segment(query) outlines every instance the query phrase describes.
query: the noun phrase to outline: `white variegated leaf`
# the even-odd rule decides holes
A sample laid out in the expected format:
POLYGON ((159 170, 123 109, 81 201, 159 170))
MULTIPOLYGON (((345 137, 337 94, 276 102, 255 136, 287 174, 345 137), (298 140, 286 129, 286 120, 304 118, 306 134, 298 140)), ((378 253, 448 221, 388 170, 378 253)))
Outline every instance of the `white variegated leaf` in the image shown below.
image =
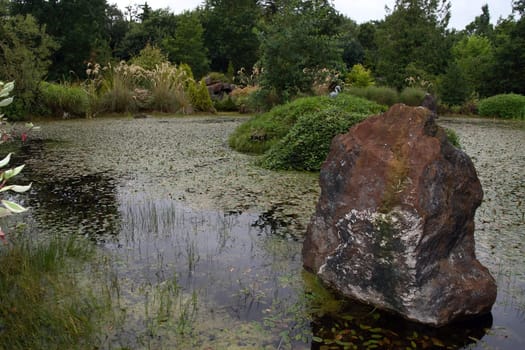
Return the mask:
POLYGON ((6 180, 7 180, 17 175, 22 171, 25 166, 26 165, 21 165, 17 167, 12 169, 6 170, 3 174, 3 179, 6 180))
POLYGON ((30 184, 26 186, 14 185, 12 185, 6 186, 0 189, 0 192, 4 192, 10 190, 18 193, 22 193, 27 191, 31 188, 31 184, 30 184))
POLYGON ((3 167, 9 163, 11 155, 13 154, 11 153, 9 153, 4 159, 0 160, 0 167, 3 167))
POLYGON ((11 97, 1 100, 0 101, 0 107, 4 107, 7 106, 12 103, 13 99, 13 97, 11 97))
POLYGON ((16 203, 9 201, 5 200, 1 200, 2 205, 8 210, 12 213, 21 213, 27 211, 28 209, 23 207, 20 205, 16 203))

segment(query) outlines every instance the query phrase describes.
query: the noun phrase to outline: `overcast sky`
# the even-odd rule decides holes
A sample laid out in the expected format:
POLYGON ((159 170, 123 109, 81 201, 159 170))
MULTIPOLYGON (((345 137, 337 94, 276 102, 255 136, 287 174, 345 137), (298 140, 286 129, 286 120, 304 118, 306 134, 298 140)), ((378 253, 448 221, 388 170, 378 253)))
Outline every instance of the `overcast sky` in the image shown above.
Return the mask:
MULTIPOLYGON (((491 22, 495 24, 500 17, 506 18, 511 13, 512 5, 512 0, 451 0, 451 16, 450 27, 461 30, 477 16, 481 13, 481 7, 485 4, 489 4, 489 11, 491 15, 491 22)), ((359 23, 366 22, 370 20, 383 19, 385 15, 385 5, 392 8, 396 0, 334 0, 333 2, 337 10, 359 23)), ((108 3, 116 3, 122 9, 129 4, 142 3, 147 1, 148 5, 154 9, 164 8, 168 8, 174 13, 180 13, 186 10, 192 10, 203 3, 203 0, 109 0, 108 3)))

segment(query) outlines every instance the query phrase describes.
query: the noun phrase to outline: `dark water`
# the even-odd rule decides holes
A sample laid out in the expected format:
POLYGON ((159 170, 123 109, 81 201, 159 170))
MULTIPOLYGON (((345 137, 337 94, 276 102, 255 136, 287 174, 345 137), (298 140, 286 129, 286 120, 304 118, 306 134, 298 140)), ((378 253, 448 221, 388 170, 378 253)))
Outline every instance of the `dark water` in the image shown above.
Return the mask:
POLYGON ((477 250, 480 261, 488 267, 498 281, 498 298, 491 315, 438 330, 409 323, 369 307, 338 300, 320 287, 301 267, 301 238, 318 196, 317 175, 288 172, 276 173, 253 166, 253 158, 231 151, 226 145, 227 135, 243 120, 232 118, 149 118, 143 120, 117 119, 66 121, 42 123, 41 140, 32 140, 18 155, 18 161, 27 163, 19 183, 33 182, 31 193, 20 198, 32 211, 24 218, 36 235, 73 234, 86 237, 100 248, 100 255, 83 278, 89 282, 91 273, 103 275, 105 283, 92 288, 112 300, 113 310, 96 345, 101 348, 162 349, 317 349, 321 348, 394 349, 416 348, 519 349, 525 347, 525 264, 524 176, 525 160, 523 151, 525 132, 521 125, 480 120, 442 120, 441 124, 456 130, 466 152, 474 159, 485 193, 485 199, 477 214, 477 250))

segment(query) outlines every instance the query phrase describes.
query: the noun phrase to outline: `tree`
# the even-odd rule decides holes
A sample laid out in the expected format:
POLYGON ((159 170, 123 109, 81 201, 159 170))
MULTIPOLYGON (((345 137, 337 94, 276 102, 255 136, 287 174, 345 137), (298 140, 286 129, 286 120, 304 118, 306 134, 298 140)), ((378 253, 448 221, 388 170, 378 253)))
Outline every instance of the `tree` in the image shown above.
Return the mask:
POLYGON ((450 16, 450 3, 446 0, 397 0, 393 11, 378 26, 376 33, 376 43, 378 47, 376 73, 381 77, 385 79, 388 84, 400 88, 404 86, 407 77, 406 68, 410 64, 420 70, 434 76, 445 71, 449 58, 450 44, 446 39, 446 29, 450 16))
POLYGON ((491 37, 493 32, 493 27, 490 21, 490 16, 489 9, 487 4, 481 7, 482 13, 480 16, 475 17, 474 21, 470 23, 465 27, 465 31, 470 35, 474 35, 473 34, 481 36, 491 37))
POLYGON ((170 61, 177 64, 184 63, 188 64, 191 68, 197 80, 206 74, 209 69, 209 61, 207 57, 207 51, 204 46, 203 35, 203 28, 198 18, 196 13, 187 12, 177 17, 177 28, 174 36, 167 36, 161 41, 161 46, 168 55, 170 61))
POLYGON ((46 32, 44 26, 40 27, 33 16, 29 15, 23 16, 20 15, 3 18, 0 24, 0 78, 16 82, 15 89, 16 100, 7 109, 8 113, 11 118, 19 118, 23 117, 35 107, 35 99, 37 94, 40 81, 45 77, 48 72, 48 68, 51 62, 50 57, 56 47, 56 43, 52 39, 46 32))
POLYGON ((525 73, 525 18, 522 16, 517 22, 512 16, 507 19, 500 22, 495 30, 494 41, 494 64, 487 82, 488 93, 492 95, 502 93, 512 93, 525 94, 525 84, 523 80, 525 73))
POLYGON ((353 67, 355 64, 359 64, 364 62, 365 56, 365 50, 358 38, 359 28, 355 21, 348 18, 344 18, 343 21, 338 30, 339 34, 338 37, 340 44, 339 44, 343 52, 342 55, 343 60, 347 68, 353 67))
POLYGON ((204 30, 204 43, 209 52, 211 69, 215 71, 226 72, 230 61, 236 70, 243 68, 251 69, 257 60, 258 56, 259 41, 254 29, 261 15, 261 9, 257 0, 206 0, 204 8, 201 12, 201 19, 204 30))
POLYGON ((165 9, 158 9, 150 12, 146 19, 142 22, 128 22, 129 30, 116 49, 116 55, 123 60, 127 60, 132 57, 138 55, 139 53, 148 43, 153 46, 162 47, 162 41, 166 38, 175 36, 178 24, 177 21, 177 17, 172 13, 165 9))
POLYGON ((59 1, 29 0, 11 0, 11 6, 12 14, 33 15, 41 25, 45 23, 47 32, 57 41, 60 46, 53 54, 49 75, 50 79, 60 79, 69 78, 71 72, 80 77, 84 76, 86 61, 109 61, 110 54, 106 29, 106 11, 107 5, 106 0, 63 0, 59 1))
POLYGON ((439 95, 442 103, 452 106, 461 105, 469 96, 471 90, 470 89, 467 80, 465 79, 464 72, 455 62, 451 62, 445 74, 441 76, 440 83, 438 87, 439 95))
POLYGON ((493 68, 494 60, 494 52, 491 41, 487 37, 478 35, 471 35, 463 39, 454 45, 452 49, 452 53, 455 65, 461 70, 466 82, 469 93, 476 92, 485 95, 485 84, 486 78, 490 73, 493 68))
POLYGON ((320 0, 309 1, 291 0, 260 27, 259 36, 261 43, 260 51, 261 55, 260 62, 262 67, 261 84, 264 91, 274 91, 280 100, 286 100, 299 93, 310 93, 315 77, 315 73, 323 68, 336 69, 342 68, 341 51, 338 47, 334 27, 330 25, 336 13, 329 2, 320 0))

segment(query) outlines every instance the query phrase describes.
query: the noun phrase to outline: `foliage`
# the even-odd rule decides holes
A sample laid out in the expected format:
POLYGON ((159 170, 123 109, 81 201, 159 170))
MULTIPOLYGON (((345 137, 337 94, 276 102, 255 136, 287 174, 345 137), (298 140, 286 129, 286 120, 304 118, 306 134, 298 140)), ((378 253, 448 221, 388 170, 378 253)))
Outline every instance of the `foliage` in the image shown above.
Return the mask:
MULTIPOLYGON (((31 188, 31 184, 26 186, 14 185, 5 185, 9 180, 20 173, 23 169, 25 165, 21 165, 7 170, 0 170, 0 193, 4 193, 6 191, 12 191, 18 193, 22 193, 27 191, 31 188)), ((3 199, 0 202, 0 218, 14 214, 18 214, 27 211, 27 209, 20 205, 12 201, 3 199)), ((12 153, 9 153, 4 159, 0 160, 0 168, 4 167, 9 163, 12 153)), ((5 239, 5 234, 0 227, 0 239, 5 239)))
POLYGON ((479 115, 487 117, 495 117, 507 119, 518 119, 525 120, 525 96, 516 94, 500 94, 484 99, 479 102, 479 115))
POLYGON ((181 111, 187 114, 190 110, 191 98, 188 93, 188 87, 193 81, 191 74, 191 69, 189 73, 185 67, 178 67, 167 62, 157 66, 153 70, 144 72, 150 82, 151 98, 150 103, 148 107, 154 110, 165 112, 176 112, 181 111))
POLYGON ((353 125, 365 119, 367 115, 361 114, 356 114, 352 115, 345 111, 335 107, 331 108, 309 113, 302 115, 283 138, 273 146, 265 155, 261 164, 265 167, 272 169, 317 171, 319 170, 329 151, 331 141, 334 136, 346 132, 353 125))
POLYGON ((85 62, 92 61, 109 62, 110 56, 106 19, 106 13, 107 5, 106 0, 47 1, 35 0, 28 0, 24 1, 13 1, 11 6, 12 14, 20 14, 25 15, 30 14, 36 18, 39 24, 45 25, 46 30, 61 46, 53 53, 51 66, 48 75, 51 80, 62 80, 69 77, 72 71, 74 76, 84 77, 85 62))
POLYGON ((320 0, 304 1, 292 0, 282 4, 281 8, 266 22, 261 25, 259 36, 261 42, 260 51, 260 64, 262 68, 260 84, 263 96, 275 92, 279 102, 287 101, 301 93, 310 93, 316 77, 316 73, 323 68, 334 69, 343 66, 332 23, 336 18, 335 10, 325 1, 320 0))
POLYGON ((420 106, 427 92, 421 88, 407 87, 401 91, 399 98, 401 103, 403 103, 410 106, 420 106))
POLYGON ((482 13, 481 15, 475 17, 474 21, 468 24, 465 28, 465 32, 471 35, 482 36, 488 38, 492 36, 493 32, 493 27, 490 21, 490 15, 489 11, 488 4, 486 4, 481 7, 482 13))
POLYGON ((189 92, 192 108, 193 106, 194 111, 207 112, 215 113, 216 112, 204 79, 202 79, 199 83, 193 81, 189 86, 189 92))
POLYGON ((390 106, 398 102, 399 102, 399 95, 396 89, 388 87, 378 86, 369 86, 365 88, 351 87, 345 88, 345 91, 350 94, 370 100, 382 105, 390 106))
POLYGON ((484 83, 487 76, 490 72, 494 64, 494 56, 492 44, 488 38, 484 36, 472 35, 462 39, 452 47, 453 62, 448 67, 455 70, 454 65, 462 72, 456 72, 461 75, 467 85, 467 95, 474 92, 480 93, 484 93, 484 83))
POLYGON ((233 92, 229 95, 234 102, 237 107, 237 110, 241 113, 246 113, 255 111, 257 108, 254 97, 259 90, 259 86, 246 86, 243 88, 238 88, 232 91, 233 92))
POLYGON ((136 111, 139 107, 135 95, 135 90, 145 79, 145 70, 138 66, 134 65, 129 65, 122 61, 117 66, 109 65, 105 72, 100 99, 100 107, 103 111, 110 112, 131 112, 136 111))
POLYGON ((350 72, 346 76, 345 83, 353 87, 364 88, 371 86, 375 84, 373 79, 372 72, 361 64, 357 64, 352 67, 350 72))
POLYGON ((0 247, 0 300, 0 317, 2 324, 0 331, 2 348, 15 350, 32 349, 84 349, 86 344, 92 344, 97 341, 98 325, 106 303, 105 299, 94 295, 93 285, 88 288, 80 284, 74 269, 94 254, 92 245, 73 236, 69 238, 53 238, 44 243, 34 243, 28 238, 22 238, 5 247, 0 247))
POLYGON ((448 140, 451 144, 457 148, 461 148, 460 140, 459 137, 456 132, 452 129, 448 128, 444 128, 448 140))
POLYGON ((168 61, 167 55, 162 52, 162 50, 155 46, 153 46, 148 42, 145 47, 140 51, 138 55, 133 57, 130 61, 131 64, 139 66, 146 70, 153 70, 156 66, 168 61))
POLYGON ((450 44, 445 35, 450 13, 450 2, 446 0, 397 0, 393 11, 378 26, 375 36, 377 47, 377 55, 376 76, 384 77, 385 83, 399 89, 405 86, 406 68, 410 65, 431 75, 436 75, 445 70, 448 61, 449 49, 450 44))
POLYGON ((49 110, 52 115, 56 117, 63 117, 64 115, 77 116, 87 116, 90 104, 88 93, 81 86, 74 86, 66 83, 60 84, 41 82, 41 93, 39 99, 42 105, 41 107, 49 110))
POLYGON ((440 77, 438 85, 438 90, 441 101, 443 103, 450 106, 459 106, 468 98, 470 89, 469 85, 464 75, 464 71, 456 64, 452 62, 444 75, 440 77))
POLYGON ((50 36, 46 33, 45 28, 39 26, 34 17, 28 15, 26 16, 15 16, 4 18, 0 21, 0 77, 5 80, 16 81, 15 92, 17 99, 6 110, 7 115, 12 119, 22 119, 30 112, 34 110, 36 106, 36 99, 39 89, 38 84, 47 73, 47 68, 51 62, 49 58, 56 45, 50 36))
MULTIPOLYGON (((18 193, 22 193, 27 191, 31 188, 31 184, 26 186, 12 185, 7 185, 7 182, 12 178, 19 174, 23 169, 25 165, 21 165, 7 170, 0 170, 0 193, 3 193, 7 191, 12 191, 18 193)), ((27 209, 16 203, 9 200, 2 199, 0 202, 0 218, 14 214, 25 212, 27 209)), ((0 107, 5 107, 12 103, 13 99, 12 97, 8 97, 14 88, 14 82, 6 83, 0 82, 0 107)), ((0 132, 0 143, 6 142, 6 135, 9 139, 11 135, 1 127, 0 132)), ((0 161, 0 169, 8 165, 10 161, 12 153, 10 153, 0 161)), ((5 239, 5 234, 0 226, 0 239, 5 239)))
POLYGON ((203 8, 200 13, 204 33, 203 37, 205 46, 208 50, 210 57, 211 70, 226 72, 230 63, 233 65, 234 71, 243 68, 248 68, 254 65, 258 58, 259 40, 254 30, 261 16, 261 9, 257 1, 249 0, 205 0, 203 8))
POLYGON ((311 115, 326 110, 339 110, 350 115, 368 115, 381 112, 384 108, 372 102, 356 97, 344 94, 339 94, 338 98, 330 98, 326 96, 308 97, 300 98, 289 103, 275 107, 269 112, 259 115, 242 124, 230 135, 229 144, 232 148, 242 152, 261 154, 267 151, 287 135, 301 117, 305 115, 311 115))
POLYGON ((525 85, 523 79, 525 75, 525 66, 523 63, 525 60, 525 17, 522 17, 517 21, 512 18, 500 21, 496 28, 493 42, 494 46, 494 64, 488 78, 485 80, 485 89, 487 90, 483 95, 488 96, 496 94, 509 93, 525 94, 525 85))
POLYGON ((230 95, 223 97, 222 99, 214 100, 213 103, 214 108, 218 111, 224 112, 228 112, 239 111, 239 107, 235 102, 231 95, 230 97, 230 95))
POLYGON ((204 45, 203 36, 204 29, 196 14, 187 12, 177 16, 177 28, 174 36, 167 36, 162 39, 161 44, 162 48, 166 51, 171 62, 178 64, 184 63, 190 65, 196 78, 199 79, 207 73, 209 69, 209 61, 207 57, 207 50, 204 45))

